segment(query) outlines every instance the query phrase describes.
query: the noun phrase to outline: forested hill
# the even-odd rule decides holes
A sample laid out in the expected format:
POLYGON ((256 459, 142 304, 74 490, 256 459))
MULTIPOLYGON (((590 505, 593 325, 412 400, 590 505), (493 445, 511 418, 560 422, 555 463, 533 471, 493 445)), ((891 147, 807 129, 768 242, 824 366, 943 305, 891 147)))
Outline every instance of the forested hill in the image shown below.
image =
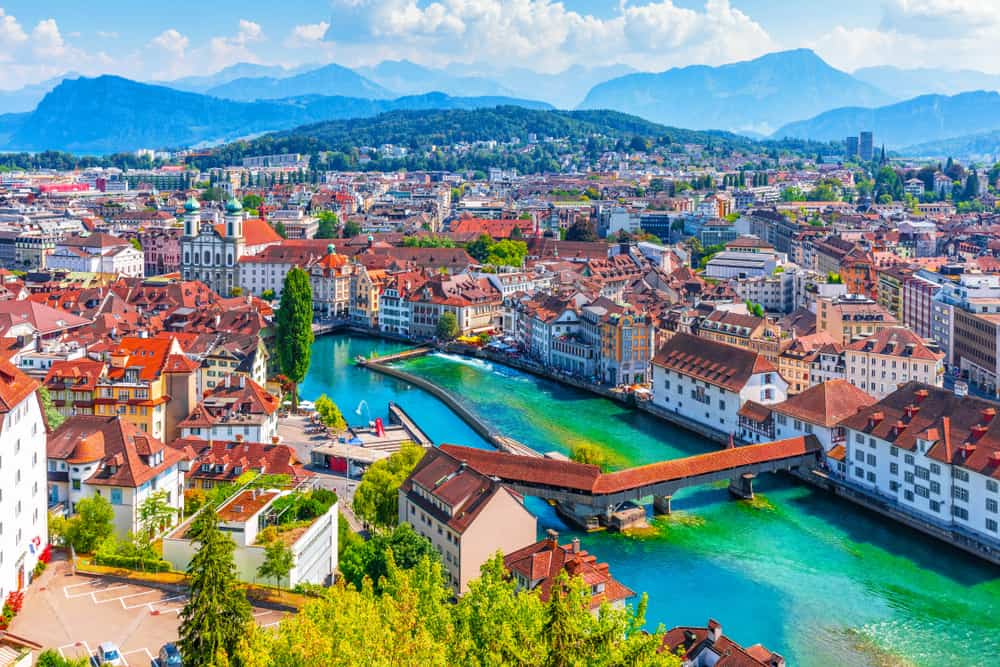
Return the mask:
MULTIPOLYGON (((435 110, 393 111, 369 118, 326 121, 266 135, 252 140, 235 142, 214 150, 212 160, 220 164, 231 163, 245 156, 292 152, 305 154, 334 153, 332 168, 350 168, 357 165, 341 163, 356 158, 359 147, 377 147, 390 144, 407 148, 412 153, 398 165, 416 169, 452 168, 447 157, 426 157, 425 153, 433 147, 452 146, 461 143, 495 141, 502 143, 517 141, 528 147, 532 134, 540 143, 532 152, 545 152, 544 139, 556 138, 593 149, 614 148, 619 140, 630 142, 638 138, 653 145, 697 144, 725 150, 754 144, 748 138, 722 131, 695 131, 664 126, 620 112, 600 110, 563 111, 530 109, 513 106, 498 106, 494 108, 435 110), (594 137, 604 138, 595 146, 594 137)), ((378 160, 379 167, 391 167, 388 160, 378 160)))

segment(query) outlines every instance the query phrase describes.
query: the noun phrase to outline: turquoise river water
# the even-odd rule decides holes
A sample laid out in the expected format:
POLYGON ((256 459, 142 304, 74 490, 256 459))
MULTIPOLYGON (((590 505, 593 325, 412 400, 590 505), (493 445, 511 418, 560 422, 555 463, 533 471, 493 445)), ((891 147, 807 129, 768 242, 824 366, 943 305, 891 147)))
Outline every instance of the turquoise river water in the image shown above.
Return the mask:
MULTIPOLYGON (((653 520, 653 529, 640 536, 605 533, 580 535, 585 548, 610 564, 613 575, 634 590, 649 593, 648 625, 704 625, 711 616, 719 621, 727 635, 746 645, 759 642, 783 654, 791 665, 1000 665, 1000 570, 836 498, 783 477, 767 475, 754 482, 759 496, 754 502, 733 502, 725 488, 702 487, 674 496, 672 517, 653 520)), ((401 362, 399 367, 433 381, 463 398, 476 413, 506 434, 541 451, 569 452, 576 443, 587 442, 603 448, 614 466, 629 466, 708 451, 714 446, 693 434, 604 399, 496 364, 445 355, 433 355, 401 362)), ((486 443, 442 403, 421 389, 352 365, 353 358, 405 349, 401 345, 363 337, 326 336, 315 342, 311 369, 301 391, 310 400, 325 392, 341 407, 350 423, 365 421, 354 412, 363 399, 374 416, 385 416, 388 401, 398 402, 435 441, 486 447, 486 443)), ((572 532, 545 503, 529 498, 528 506, 539 517, 539 529, 555 528, 568 538, 572 532)))

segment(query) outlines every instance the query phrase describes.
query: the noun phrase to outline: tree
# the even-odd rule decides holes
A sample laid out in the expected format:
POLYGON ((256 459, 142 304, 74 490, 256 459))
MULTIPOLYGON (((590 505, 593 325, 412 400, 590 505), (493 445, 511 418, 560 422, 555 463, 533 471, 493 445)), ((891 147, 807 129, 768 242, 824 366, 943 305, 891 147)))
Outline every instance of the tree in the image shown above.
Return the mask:
POLYGON ((238 286, 235 286, 230 289, 230 297, 238 297, 242 296, 243 292, 242 288, 238 286))
POLYGON ((485 263, 489 254, 491 248, 493 244, 493 240, 488 234, 482 233, 477 239, 466 246, 466 252, 480 263, 485 263))
POLYGON ((64 538, 78 553, 91 553, 105 540, 113 534, 114 510, 109 501, 99 494, 91 497, 82 499, 77 504, 77 515, 70 519, 65 530, 64 538))
POLYGON ((189 577, 189 599, 180 613, 179 647, 185 664, 200 665, 217 665, 219 657, 235 656, 237 648, 252 622, 251 609, 244 593, 238 585, 234 556, 235 542, 218 528, 218 518, 211 506, 206 508, 194 518, 189 535, 200 545, 186 569, 189 577))
POLYGON ((413 443, 408 443, 389 457, 375 462, 364 474, 354 496, 353 507, 356 515, 368 524, 378 527, 390 527, 398 524, 398 488, 425 454, 423 448, 413 443))
POLYGON ((566 233, 565 240, 570 241, 581 241, 592 242, 598 240, 596 229, 593 224, 589 220, 582 218, 578 218, 574 223, 567 228, 566 233))
POLYGON ((257 571, 258 576, 265 578, 274 578, 276 587, 280 586, 281 580, 288 576, 294 564, 294 555, 281 539, 274 539, 265 546, 265 557, 257 571))
POLYGON ((461 333, 456 315, 451 311, 446 311, 439 317, 436 328, 436 334, 439 339, 448 341, 453 340, 461 333))
POLYGON ((361 227, 356 221, 348 220, 343 224, 342 233, 343 238, 351 238, 360 234, 361 232, 361 227))
POLYGON ((316 411, 322 423, 333 431, 338 432, 346 430, 347 426, 346 422, 338 406, 324 393, 314 403, 316 411))
POLYGON ((423 558, 438 559, 440 555, 428 539, 416 533, 410 524, 404 523, 396 526, 391 533, 377 533, 367 541, 360 541, 346 548, 338 567, 345 581, 360 590, 366 578, 370 580, 376 591, 381 591, 383 578, 389 575, 389 553, 395 565, 406 570, 415 567, 423 558))
POLYGON ((259 195, 251 193, 246 195, 242 198, 242 207, 245 209, 259 209, 263 203, 263 198, 259 195))
POLYGON ((314 341, 312 326, 313 313, 312 292, 308 275, 302 268, 296 267, 287 273, 284 281, 281 301, 277 315, 276 348, 280 371, 292 381, 293 408, 298 409, 298 384, 304 380, 310 364, 312 345, 314 341))
POLYGON ((89 667, 91 663, 90 659, 86 657, 71 659, 73 658, 66 658, 61 655, 54 649, 47 649, 38 655, 37 667, 89 667))
POLYGON ((501 240, 491 245, 485 263, 496 266, 501 266, 522 267, 527 254, 527 246, 524 241, 508 240, 501 240))
POLYGON ((584 464, 595 465, 606 471, 610 468, 607 454, 596 445, 589 443, 582 443, 573 447, 570 455, 570 459, 575 462, 584 464))
POLYGON ((339 225, 339 220, 337 215, 330 211, 325 210, 319 212, 317 215, 319 223, 315 238, 322 239, 331 239, 336 238, 339 225))
POLYGON ((59 427, 67 419, 55 407, 52 401, 51 396, 46 386, 40 385, 38 391, 38 395, 49 431, 53 431, 59 427))
POLYGON ((134 237, 130 239, 129 238, 129 242, 135 250, 142 252, 143 248, 142 247, 141 242, 138 237, 134 237))
POLYGON ((164 528, 172 523, 178 511, 169 504, 167 490, 159 489, 148 496, 140 505, 138 509, 138 518, 144 534, 150 540, 164 528))
POLYGON ((273 289, 266 289, 261 293, 260 297, 264 300, 269 302, 274 300, 275 294, 273 289))
POLYGON ((276 234, 277 234, 283 239, 287 238, 287 231, 282 221, 280 220, 274 220, 271 225, 276 234))

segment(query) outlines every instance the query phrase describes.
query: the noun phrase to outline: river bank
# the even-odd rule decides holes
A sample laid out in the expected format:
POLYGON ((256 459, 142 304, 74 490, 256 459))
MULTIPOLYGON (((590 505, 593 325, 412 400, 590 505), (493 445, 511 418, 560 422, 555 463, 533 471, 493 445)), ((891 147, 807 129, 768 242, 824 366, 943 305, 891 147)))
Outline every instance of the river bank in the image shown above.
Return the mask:
MULTIPOLYGON (((648 623, 704 625, 710 616, 719 619, 728 635, 745 644, 761 642, 786 656, 790 665, 820 666, 986 664, 1000 652, 1000 583, 997 569, 907 528, 864 511, 847 502, 783 477, 765 476, 756 481, 757 502, 731 502, 725 488, 701 487, 673 498, 674 516, 653 519, 648 534, 575 533, 545 503, 528 498, 528 507, 538 516, 540 532, 552 527, 567 537, 579 534, 586 549, 610 564, 613 574, 634 590, 649 592, 648 623)), ((467 408, 495 429, 539 450, 568 452, 580 442, 602 447, 619 467, 711 451, 719 446, 616 402, 485 360, 435 354, 399 363, 399 367, 461 396, 467 408)), ((395 399, 434 440, 485 447, 490 444, 436 398, 414 385, 353 366, 352 359, 406 348, 402 345, 353 335, 318 338, 303 395, 312 399, 325 392, 348 412, 364 398, 375 413, 395 399)))

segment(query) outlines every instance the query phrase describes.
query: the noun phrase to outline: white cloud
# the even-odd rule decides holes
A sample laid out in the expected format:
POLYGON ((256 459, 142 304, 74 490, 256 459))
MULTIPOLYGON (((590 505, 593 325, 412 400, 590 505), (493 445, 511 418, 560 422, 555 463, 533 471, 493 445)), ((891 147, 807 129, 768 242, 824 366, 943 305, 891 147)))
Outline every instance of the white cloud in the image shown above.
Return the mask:
POLYGON ((244 44, 261 40, 263 37, 263 31, 261 27, 258 23, 244 19, 239 19, 239 29, 237 34, 233 39, 234 43, 244 44))
POLYGON ((97 36, 103 39, 118 39, 120 35, 115 31, 97 31, 97 36))
POLYGON ((189 39, 177 30, 171 28, 164 31, 150 41, 150 45, 168 52, 176 56, 182 56, 188 47, 189 43, 189 39))
POLYGON ((46 59, 55 59, 63 57, 67 52, 67 47, 55 19, 49 18, 38 22, 33 30, 31 35, 32 49, 38 57, 46 59))
POLYGON ((441 62, 499 59, 502 63, 521 64, 544 69, 558 69, 576 63, 625 62, 646 70, 693 62, 717 63, 762 54, 776 46, 763 27, 725 0, 709 0, 698 10, 677 6, 672 0, 658 0, 635 6, 620 1, 618 14, 603 18, 570 10, 561 2, 550 0, 438 0, 425 4, 410 0, 332 0, 334 11, 325 38, 337 45, 339 55, 367 62, 388 57, 410 57, 441 62))
POLYGON ((293 28, 285 41, 285 45, 292 48, 301 48, 315 46, 322 41, 330 26, 328 22, 322 21, 317 23, 298 25, 293 28))
POLYGON ((25 42, 28 38, 23 29, 15 17, 7 14, 0 7, 0 62, 8 62, 13 59, 13 50, 25 42))

